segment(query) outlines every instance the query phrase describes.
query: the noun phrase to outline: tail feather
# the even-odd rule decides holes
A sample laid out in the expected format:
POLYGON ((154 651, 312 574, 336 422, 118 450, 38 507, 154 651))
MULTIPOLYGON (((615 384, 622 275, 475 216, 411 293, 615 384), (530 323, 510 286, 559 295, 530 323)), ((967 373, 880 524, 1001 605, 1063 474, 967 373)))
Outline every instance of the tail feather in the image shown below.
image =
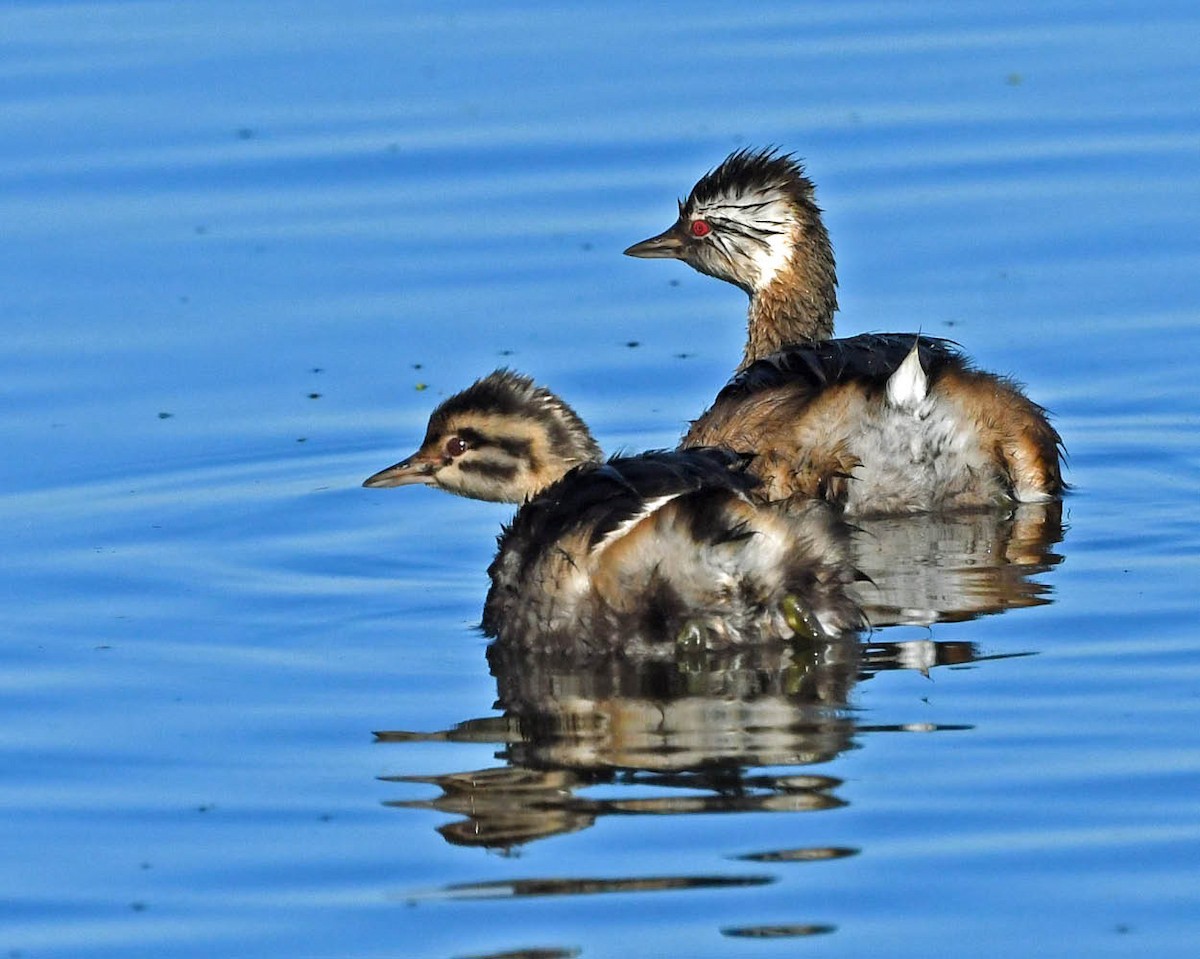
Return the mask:
POLYGON ((887 380, 886 395, 888 403, 897 409, 913 411, 927 398, 929 382, 921 363, 919 351, 920 340, 919 335, 914 341, 912 348, 902 363, 887 380))

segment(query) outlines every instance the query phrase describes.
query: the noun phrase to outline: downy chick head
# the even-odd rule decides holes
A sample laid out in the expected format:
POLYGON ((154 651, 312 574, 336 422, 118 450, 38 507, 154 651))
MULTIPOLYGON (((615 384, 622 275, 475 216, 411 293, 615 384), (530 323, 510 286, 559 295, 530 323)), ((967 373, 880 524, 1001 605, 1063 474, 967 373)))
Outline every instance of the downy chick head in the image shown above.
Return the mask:
POLYGON ((362 485, 373 488, 423 484, 473 499, 517 503, 525 501, 581 463, 600 461, 602 452, 585 424, 564 401, 528 377, 501 368, 444 401, 432 413, 421 448, 408 458, 369 477, 362 485))
POLYGON ((811 268, 821 268, 833 278, 833 255, 811 182, 794 156, 770 148, 758 150, 744 149, 732 154, 695 184, 686 200, 679 202, 679 218, 668 230, 625 249, 627 255, 645 258, 677 258, 703 273, 737 285, 752 296, 762 292, 788 268, 794 268, 799 260, 811 261, 811 268))

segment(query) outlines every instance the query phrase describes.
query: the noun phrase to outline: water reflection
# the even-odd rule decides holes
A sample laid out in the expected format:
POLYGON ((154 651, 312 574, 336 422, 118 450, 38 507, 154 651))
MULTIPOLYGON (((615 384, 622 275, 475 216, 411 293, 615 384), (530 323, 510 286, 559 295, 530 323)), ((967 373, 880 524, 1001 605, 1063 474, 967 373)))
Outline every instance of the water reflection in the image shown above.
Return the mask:
MULTIPOLYGON (((536 655, 511 643, 496 642, 488 652, 502 716, 472 719, 439 733, 391 732, 377 734, 384 741, 488 742, 502 745, 505 767, 424 777, 397 777, 397 781, 433 783, 444 791, 439 799, 394 805, 438 809, 468 817, 441 829, 448 840, 471 845, 509 847, 532 839, 583 828, 602 815, 829 808, 840 803, 833 794, 838 781, 824 776, 750 776, 747 768, 808 765, 827 761, 852 745, 855 734, 891 728, 864 726, 845 711, 854 685, 884 669, 927 669, 977 661, 981 656, 973 644, 935 639, 888 643, 876 634, 863 643, 856 637, 814 638, 721 652, 679 647, 671 659, 648 661, 567 649, 536 655), (575 795, 579 788, 603 782, 688 791, 689 795, 593 800, 575 795)), ((854 587, 873 624, 965 619, 1010 608, 1049 602, 1048 588, 1030 579, 1062 559, 1050 549, 1063 535, 1059 503, 1006 512, 864 521, 853 536, 855 560, 871 579, 854 587)))
MULTIPOLYGON (((749 813, 816 813, 845 806, 838 777, 814 770, 879 733, 958 732, 970 725, 871 724, 849 706, 856 685, 888 670, 922 671, 989 660, 972 643, 932 637, 892 642, 879 630, 869 635, 800 633, 793 640, 720 650, 674 643, 671 656, 631 657, 580 644, 535 652, 519 641, 497 641, 487 651, 499 715, 471 718, 439 732, 390 731, 375 734, 384 743, 428 742, 483 743, 497 746, 495 766, 422 775, 383 775, 385 782, 434 786, 433 798, 391 800, 390 808, 435 811, 449 818, 436 829, 449 844, 514 853, 527 843, 588 829, 607 816, 640 817, 650 829, 655 817, 749 813)), ((1062 561, 1053 549, 1063 534, 1058 504, 997 513, 866 521, 853 531, 851 553, 870 578, 848 586, 874 625, 959 620, 1050 601, 1048 588, 1031 578, 1062 561)), ((772 867, 833 861, 859 854, 853 845, 815 845, 752 850, 730 860, 728 871, 702 875, 546 876, 445 885, 420 898, 516 898, 755 886, 776 881, 772 867)), ((833 924, 799 922, 722 927, 719 933, 730 938, 801 938, 835 932, 833 924)))
POLYGON ((534 949, 522 949, 514 951, 506 951, 497 953, 477 954, 460 957, 460 959, 573 959, 581 954, 581 950, 572 948, 567 949, 551 948, 538 948, 534 949))
POLYGON ((580 949, 537 948, 484 954, 477 954, 461 957, 461 959, 572 959, 582 954, 580 949))
POLYGON ((736 857, 741 860, 760 862, 807 862, 846 858, 857 854, 859 850, 848 847, 813 847, 746 854, 736 857))
POLYGON ((1022 505, 1010 511, 989 511, 859 520, 852 541, 852 562, 869 580, 854 585, 854 596, 872 626, 961 621, 1010 609, 1050 603, 1050 587, 1031 578, 1056 566, 1063 558, 1052 549, 1063 539, 1062 502, 1022 505))
POLYGON ((553 896, 564 896, 656 891, 668 891, 756 886, 766 885, 775 881, 774 877, 761 875, 744 876, 677 876, 630 879, 579 878, 510 880, 449 884, 436 894, 435 898, 460 899, 523 898, 553 896))
POLYGON ((830 933, 836 931, 836 927, 828 924, 795 924, 793 925, 776 925, 754 926, 728 927, 721 930, 723 936, 738 938, 780 938, 805 937, 830 933))
MULTIPOLYGON (((396 731, 376 733, 381 742, 450 741, 498 744, 502 766, 426 776, 384 776, 385 781, 435 784, 442 792, 433 799, 389 802, 394 808, 433 809, 459 817, 437 829, 452 844, 508 850, 531 841, 588 828, 606 815, 647 816, 753 812, 813 812, 845 805, 836 792, 842 781, 826 774, 757 771, 821 764, 856 746, 855 737, 867 732, 939 731, 966 727, 864 725, 845 708, 854 684, 884 669, 907 668, 907 662, 971 662, 976 653, 970 645, 927 642, 935 648, 915 653, 910 642, 862 644, 852 638, 780 645, 669 662, 637 662, 615 657, 536 656, 498 643, 488 653, 503 715, 467 720, 448 730, 429 733, 396 731), (582 793, 598 785, 620 787, 618 798, 593 798, 582 793)), ((853 850, 816 849, 760 852, 759 861, 819 860, 852 854, 853 850)))

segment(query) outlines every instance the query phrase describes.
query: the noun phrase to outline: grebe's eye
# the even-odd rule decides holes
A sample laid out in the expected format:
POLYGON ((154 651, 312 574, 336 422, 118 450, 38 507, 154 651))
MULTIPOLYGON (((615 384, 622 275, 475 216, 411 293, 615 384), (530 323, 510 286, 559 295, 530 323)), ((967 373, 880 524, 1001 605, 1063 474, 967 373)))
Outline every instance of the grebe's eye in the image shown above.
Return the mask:
POLYGON ((452 436, 446 442, 445 447, 446 455, 452 458, 462 455, 468 448, 468 444, 459 436, 452 436))
POLYGON ((697 219, 692 222, 690 226, 690 231, 692 235, 699 238, 708 235, 711 231, 711 227, 709 223, 702 219, 697 219))

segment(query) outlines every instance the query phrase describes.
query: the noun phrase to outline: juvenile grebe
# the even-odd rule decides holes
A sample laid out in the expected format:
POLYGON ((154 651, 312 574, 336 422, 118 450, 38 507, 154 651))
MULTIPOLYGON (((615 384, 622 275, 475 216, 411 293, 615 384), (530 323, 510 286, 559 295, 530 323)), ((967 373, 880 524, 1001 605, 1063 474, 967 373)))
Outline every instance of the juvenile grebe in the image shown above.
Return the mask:
POLYGON ((555 394, 515 371, 497 370, 439 404, 431 414, 421 448, 408 458, 369 477, 362 485, 369 488, 427 484, 467 498, 496 502, 523 503, 558 480, 577 465, 601 463, 604 454, 580 416, 555 394))
POLYGON ((757 453, 754 469, 764 477, 769 496, 823 495, 856 514, 910 512, 1053 500, 1062 493, 1059 437, 1041 407, 1029 400, 1012 380, 974 369, 950 341, 913 334, 870 334, 831 340, 837 306, 835 261, 812 184, 795 158, 770 150, 738 150, 696 183, 671 228, 624 251, 633 257, 678 258, 701 272, 733 283, 749 293, 748 338, 738 373, 686 435, 684 445, 718 445, 757 453))
POLYGON ((751 494, 760 482, 746 470, 747 457, 721 449, 695 448, 605 459, 580 417, 552 393, 513 371, 498 370, 442 403, 432 414, 424 442, 415 455, 366 479, 365 487, 428 484, 467 497, 523 504, 500 536, 482 621, 485 633, 527 648, 550 649, 571 645, 636 654, 673 654, 677 648, 719 649, 798 635, 825 637, 846 634, 861 625, 861 616, 844 589, 856 576, 848 561, 847 531, 827 505, 816 500, 790 505, 759 503, 751 494))

